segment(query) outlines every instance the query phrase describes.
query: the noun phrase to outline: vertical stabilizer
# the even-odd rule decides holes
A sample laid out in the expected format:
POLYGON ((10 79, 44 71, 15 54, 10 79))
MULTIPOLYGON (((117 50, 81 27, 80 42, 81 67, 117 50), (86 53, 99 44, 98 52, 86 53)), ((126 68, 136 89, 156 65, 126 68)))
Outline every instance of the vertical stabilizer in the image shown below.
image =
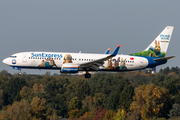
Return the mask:
POLYGON ((174 27, 172 26, 167 26, 156 38, 144 51, 132 54, 129 55, 142 56, 157 57, 165 57, 168 47, 172 34, 174 27))

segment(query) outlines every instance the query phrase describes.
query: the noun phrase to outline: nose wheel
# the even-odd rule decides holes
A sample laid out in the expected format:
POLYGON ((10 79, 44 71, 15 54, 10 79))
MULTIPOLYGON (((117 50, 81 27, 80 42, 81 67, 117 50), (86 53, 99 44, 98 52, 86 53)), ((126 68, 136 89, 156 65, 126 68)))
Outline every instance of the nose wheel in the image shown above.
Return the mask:
POLYGON ((85 78, 90 78, 91 76, 91 74, 87 72, 86 71, 85 78))
POLYGON ((17 74, 21 75, 22 74, 21 69, 19 69, 19 73, 17 74))

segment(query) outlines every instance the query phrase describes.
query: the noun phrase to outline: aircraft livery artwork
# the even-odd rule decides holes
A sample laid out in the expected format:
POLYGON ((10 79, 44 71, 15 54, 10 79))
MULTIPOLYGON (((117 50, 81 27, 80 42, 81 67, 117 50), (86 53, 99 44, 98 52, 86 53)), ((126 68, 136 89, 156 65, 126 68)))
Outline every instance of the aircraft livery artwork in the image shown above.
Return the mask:
POLYGON ((127 70, 126 63, 126 59, 122 60, 124 59, 122 57, 120 62, 120 58, 119 56, 117 60, 115 59, 111 60, 113 59, 109 59, 107 63, 107 67, 104 69, 108 69, 111 70, 109 69, 114 70, 127 70))
POLYGON ((70 54, 66 54, 64 58, 64 60, 63 64, 68 63, 72 63, 72 56, 70 54))
POLYGON ((151 46, 147 49, 149 50, 145 50, 141 52, 130 54, 131 55, 138 56, 142 56, 157 57, 165 57, 166 53, 165 52, 161 52, 160 43, 160 41, 157 42, 157 40, 155 40, 154 43, 155 46, 151 46))
POLYGON ((53 61, 52 56, 50 59, 42 60, 42 63, 37 67, 53 67, 53 66, 57 67, 57 64, 56 66, 54 59, 53 61))

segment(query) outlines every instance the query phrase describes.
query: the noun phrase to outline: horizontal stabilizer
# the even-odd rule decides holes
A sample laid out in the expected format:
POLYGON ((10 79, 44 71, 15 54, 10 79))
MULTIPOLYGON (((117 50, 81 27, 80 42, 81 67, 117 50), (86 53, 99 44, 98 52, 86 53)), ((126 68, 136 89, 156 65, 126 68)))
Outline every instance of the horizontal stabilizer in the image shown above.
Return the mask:
POLYGON ((152 60, 156 61, 162 61, 170 59, 176 57, 174 56, 169 56, 171 57, 167 57, 154 59, 152 60))

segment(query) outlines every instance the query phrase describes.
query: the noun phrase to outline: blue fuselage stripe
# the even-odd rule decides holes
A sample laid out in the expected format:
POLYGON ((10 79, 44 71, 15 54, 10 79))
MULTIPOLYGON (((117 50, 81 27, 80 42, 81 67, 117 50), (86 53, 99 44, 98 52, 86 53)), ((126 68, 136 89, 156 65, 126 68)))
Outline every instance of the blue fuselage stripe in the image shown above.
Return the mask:
POLYGON ((148 66, 145 68, 150 68, 155 67, 159 65, 165 64, 167 61, 167 60, 158 61, 154 61, 154 59, 159 59, 156 57, 143 57, 146 58, 148 61, 148 66))

